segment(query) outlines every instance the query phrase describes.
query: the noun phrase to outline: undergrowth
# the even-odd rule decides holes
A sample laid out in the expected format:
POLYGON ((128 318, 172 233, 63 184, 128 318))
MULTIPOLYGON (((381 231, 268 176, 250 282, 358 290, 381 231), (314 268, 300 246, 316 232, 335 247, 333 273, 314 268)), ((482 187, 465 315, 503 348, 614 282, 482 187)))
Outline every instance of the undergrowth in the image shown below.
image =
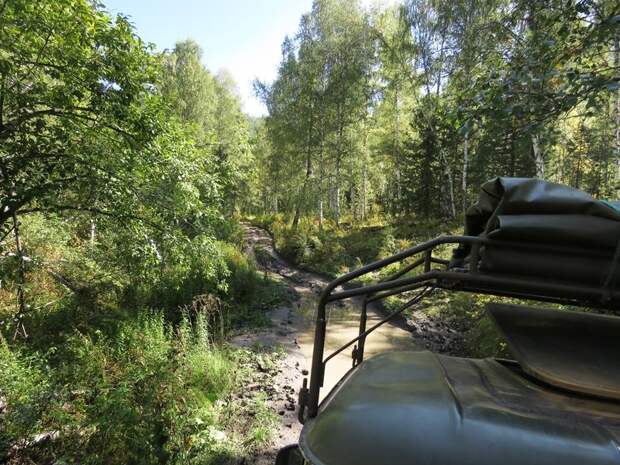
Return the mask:
POLYGON ((59 219, 32 215, 23 221, 22 232, 25 259, 24 279, 25 312, 17 314, 16 295, 20 280, 16 260, 10 255, 0 262, 3 281, 0 290, 0 463, 83 464, 213 464, 237 462, 268 441, 274 429, 273 414, 261 398, 251 399, 241 408, 230 400, 243 390, 255 370, 253 359, 278 356, 232 347, 226 342, 230 333, 270 324, 266 311, 286 297, 285 286, 257 272, 255 264, 243 253, 239 226, 227 226, 228 239, 199 235, 188 241, 169 245, 167 257, 154 256, 152 251, 130 251, 131 241, 100 232, 96 241, 89 241, 59 219))
POLYGON ((252 353, 231 348, 214 342, 207 321, 201 317, 194 321, 185 316, 176 328, 168 324, 161 313, 145 313, 138 318, 121 323, 113 337, 96 331, 92 336, 75 332, 68 337, 64 348, 49 347, 47 354, 29 354, 26 349, 11 347, 4 338, 0 342, 0 384, 4 405, 1 415, 0 443, 7 452, 5 459, 10 463, 41 462, 94 464, 207 463, 221 463, 244 454, 268 440, 270 431, 263 418, 268 417, 263 403, 256 402, 257 415, 245 417, 246 422, 240 430, 226 428, 231 406, 223 400, 242 388, 248 372, 242 368, 252 353), (62 359, 54 361, 57 349, 64 352, 62 359), (257 431, 249 436, 246 431, 257 431))

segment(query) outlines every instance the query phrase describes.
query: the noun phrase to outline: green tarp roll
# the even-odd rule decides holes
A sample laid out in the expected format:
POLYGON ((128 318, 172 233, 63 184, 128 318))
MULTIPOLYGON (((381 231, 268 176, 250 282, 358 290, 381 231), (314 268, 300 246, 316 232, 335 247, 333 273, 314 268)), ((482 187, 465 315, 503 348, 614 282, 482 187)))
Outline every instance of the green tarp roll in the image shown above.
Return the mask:
MULTIPOLYGON (((620 239, 620 212, 615 207, 615 203, 596 200, 588 194, 577 189, 537 179, 498 177, 484 184, 477 202, 466 213, 465 235, 474 236, 484 235, 490 239, 497 240, 497 246, 484 246, 480 252, 480 271, 537 276, 561 280, 571 280, 602 284, 611 265, 610 261, 620 239), (502 247, 502 241, 560 246, 574 248, 577 252, 565 254, 532 252, 502 247), (592 252, 584 254, 584 250, 592 252)), ((462 246, 454 252, 455 263, 464 262, 470 251, 468 246, 462 246)))

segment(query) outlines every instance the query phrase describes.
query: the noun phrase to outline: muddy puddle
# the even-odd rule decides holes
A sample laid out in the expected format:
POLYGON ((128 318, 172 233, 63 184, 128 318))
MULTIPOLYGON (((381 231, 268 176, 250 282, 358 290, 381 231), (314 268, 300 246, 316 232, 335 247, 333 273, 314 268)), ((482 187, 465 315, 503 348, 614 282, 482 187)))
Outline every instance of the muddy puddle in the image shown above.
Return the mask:
MULTIPOLYGON (((274 331, 256 335, 253 339, 268 345, 280 344, 300 369, 310 371, 312 358, 316 312, 320 291, 329 282, 318 275, 301 270, 286 262, 275 250, 272 239, 265 230, 245 224, 246 242, 256 255, 261 266, 266 270, 285 279, 287 283, 295 292, 297 299, 289 306, 277 309, 271 314, 274 331)), ((328 323, 324 358, 359 335, 359 318, 362 306, 361 297, 330 304, 327 308, 328 323)), ((369 335, 365 344, 365 358, 381 352, 397 350, 411 350, 416 348, 411 333, 402 327, 388 322, 369 335)), ((345 375, 352 365, 351 346, 329 361, 326 369, 321 398, 328 394, 335 384, 345 375)), ((385 317, 375 306, 369 304, 368 311, 367 329, 385 317)), ((296 391, 301 386, 295 386, 296 391)))
MULTIPOLYGON (((324 358, 359 335, 359 318, 361 310, 361 299, 353 299, 344 302, 330 304, 327 308, 328 322, 324 358)), ((416 348, 410 333, 397 326, 386 323, 370 334, 365 343, 365 358, 387 351, 402 350, 411 350, 416 348)), ((306 369, 310 370, 314 339, 315 322, 318 299, 318 295, 303 295, 298 302, 299 308, 295 323, 299 348, 307 363, 306 369)), ((321 398, 324 398, 352 366, 352 345, 327 363, 321 398)), ((368 312, 367 329, 384 318, 375 308, 369 307, 368 312)))

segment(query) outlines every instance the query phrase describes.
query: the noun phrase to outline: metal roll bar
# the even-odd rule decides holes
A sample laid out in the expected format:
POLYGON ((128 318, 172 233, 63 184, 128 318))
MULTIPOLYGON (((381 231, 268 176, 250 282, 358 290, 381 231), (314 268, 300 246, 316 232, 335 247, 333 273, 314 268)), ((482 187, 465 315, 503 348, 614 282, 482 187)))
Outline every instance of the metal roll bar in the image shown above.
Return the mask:
MULTIPOLYGON (((299 420, 303 423, 306 419, 315 417, 318 413, 320 389, 323 385, 326 363, 356 342, 352 353, 353 369, 363 361, 365 341, 368 335, 439 288, 592 307, 611 308, 620 302, 620 292, 611 287, 620 257, 620 242, 601 287, 543 280, 537 277, 515 276, 501 273, 487 274, 479 270, 481 248, 487 245, 528 251, 588 256, 595 254, 592 250, 552 245, 492 240, 484 236, 441 236, 360 268, 342 276, 329 283, 321 294, 317 310, 314 343, 309 388, 305 377, 299 396, 299 420), (326 316, 326 307, 329 303, 358 296, 363 297, 358 336, 345 344, 324 358, 327 321, 326 316), (367 330, 367 305, 394 295, 419 290, 417 294, 403 305, 367 330), (420 254, 422 256, 379 282, 336 292, 337 288, 365 275, 420 254), (439 245, 467 245, 470 249, 468 268, 451 268, 449 261, 433 256, 433 252, 439 245), (423 265, 422 274, 405 276, 423 265), (434 268, 433 265, 441 265, 440 269, 434 268)), ((601 255, 608 259, 610 255, 601 255)))

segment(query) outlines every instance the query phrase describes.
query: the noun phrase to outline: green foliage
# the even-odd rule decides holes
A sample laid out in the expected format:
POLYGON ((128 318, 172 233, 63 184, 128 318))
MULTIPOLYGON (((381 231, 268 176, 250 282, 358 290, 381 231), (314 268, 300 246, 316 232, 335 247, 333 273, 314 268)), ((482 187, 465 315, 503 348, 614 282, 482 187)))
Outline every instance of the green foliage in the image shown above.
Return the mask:
MULTIPOLYGON (((161 314, 146 315, 120 324, 112 336, 97 332, 90 336, 75 333, 66 342, 66 355, 51 368, 43 359, 9 347, 4 340, 0 346, 0 392, 5 406, 2 411, 3 425, 0 430, 3 448, 16 444, 23 448, 22 456, 45 461, 51 457, 71 463, 211 463, 226 453, 226 445, 213 433, 226 425, 224 420, 229 414, 221 401, 233 390, 241 389, 245 380, 238 363, 249 355, 213 346, 206 321, 200 317, 192 323, 186 318, 175 329, 168 325, 161 314), (39 444, 28 444, 20 441, 33 439, 35 434, 50 433, 50 439, 39 444)), ((268 437, 273 419, 263 401, 256 399, 256 422, 244 426, 252 431, 246 445, 251 446, 265 441, 268 437)), ((230 444, 229 454, 239 454, 238 445, 230 444)))
POLYGON ((163 55, 160 90, 165 102, 170 106, 174 115, 188 128, 203 162, 208 160, 210 173, 216 175, 218 182, 217 190, 221 193, 227 210, 233 211, 240 200, 239 193, 250 165, 252 156, 250 151, 248 122, 242 111, 234 80, 225 71, 214 76, 201 64, 202 50, 193 40, 187 40, 177 43, 172 51, 163 55))
POLYGON ((172 52, 157 53, 139 39, 127 17, 108 15, 100 3, 87 0, 47 0, 36 2, 18 0, 0 4, 0 293, 0 461, 28 463, 211 463, 242 455, 268 437, 271 426, 265 406, 257 401, 261 418, 240 420, 241 427, 228 421, 231 411, 226 401, 248 374, 238 364, 250 355, 226 347, 224 339, 236 327, 268 324, 264 310, 284 296, 279 286, 257 273, 254 264, 241 251, 242 229, 233 217, 252 158, 247 121, 230 75, 212 75, 201 63, 201 50, 192 40, 179 43, 172 52), (221 432, 234 440, 222 441, 221 432))
MULTIPOLYGON (((312 11, 302 16, 299 29, 295 37, 285 39, 282 46, 282 61, 277 79, 271 84, 256 82, 256 88, 269 110, 269 116, 265 119, 266 135, 269 139, 272 160, 263 166, 270 170, 270 179, 278 185, 255 186, 261 197, 274 206, 281 205, 287 212, 294 211, 293 223, 298 225, 301 212, 325 197, 328 172, 336 174, 338 189, 347 172, 353 172, 357 178, 361 175, 362 167, 350 165, 352 155, 361 155, 365 152, 356 138, 371 97, 369 82, 373 64, 371 33, 368 20, 357 0, 320 0, 313 3, 312 11)), ((334 219, 338 223, 340 212, 340 195, 334 199, 334 219)))
MULTIPOLYGON (((296 36, 283 40, 283 56, 275 82, 257 84, 268 108, 262 146, 262 162, 253 179, 253 197, 263 200, 250 211, 255 214, 285 213, 296 226, 303 215, 336 221, 347 215, 362 225, 372 214, 411 215, 452 220, 458 217, 475 197, 477 187, 492 176, 535 176, 578 187, 601 197, 618 196, 617 160, 620 156, 620 103, 618 79, 620 48, 617 29, 620 12, 617 2, 581 0, 567 2, 495 1, 488 2, 408 0, 389 8, 374 7, 365 12, 359 1, 343 2, 316 0, 310 12, 303 16, 296 36)), ((300 239, 297 248, 309 247, 300 239)))
POLYGON ((39 431, 42 425, 42 420, 50 391, 50 387, 45 365, 41 358, 12 350, 5 339, 0 336, 0 418, 2 426, 0 428, 0 451, 6 451, 14 442, 21 441, 39 431))
POLYGON ((279 252, 298 265, 331 276, 342 274, 368 263, 384 258, 412 245, 413 241, 425 240, 435 235, 440 228, 452 229, 437 222, 422 219, 418 220, 404 221, 396 225, 387 224, 379 219, 369 220, 365 223, 338 227, 332 222, 326 222, 321 230, 316 222, 303 220, 297 228, 292 227, 282 215, 264 215, 253 218, 253 221, 269 230, 273 235, 279 252))
POLYGON ((149 152, 142 152, 142 157, 135 156, 153 137, 158 119, 156 104, 146 90, 154 78, 156 65, 147 48, 134 34, 128 21, 122 17, 112 19, 85 0, 65 1, 49 0, 41 2, 17 1, 4 4, 1 20, 3 33, 0 39, 0 114, 0 154, 3 158, 0 197, 0 227, 4 228, 12 213, 22 210, 100 209, 108 214, 129 217, 134 216, 126 210, 116 211, 113 207, 121 200, 131 196, 130 180, 149 152), (59 27, 70 16, 79 27, 59 27))
POLYGON ((203 452, 201 447, 187 449, 185 443, 202 431, 201 422, 214 422, 213 414, 208 410, 211 403, 225 394, 232 382, 233 362, 226 355, 210 347, 204 323, 198 320, 192 329, 187 321, 183 322, 175 334, 166 326, 162 316, 146 317, 141 320, 122 325, 114 337, 95 340, 78 335, 70 344, 75 358, 60 369, 76 394, 72 403, 77 408, 73 415, 75 431, 84 431, 83 448, 74 451, 79 462, 90 462, 96 457, 112 457, 119 463, 151 463, 164 460, 172 462, 182 461, 203 452))

